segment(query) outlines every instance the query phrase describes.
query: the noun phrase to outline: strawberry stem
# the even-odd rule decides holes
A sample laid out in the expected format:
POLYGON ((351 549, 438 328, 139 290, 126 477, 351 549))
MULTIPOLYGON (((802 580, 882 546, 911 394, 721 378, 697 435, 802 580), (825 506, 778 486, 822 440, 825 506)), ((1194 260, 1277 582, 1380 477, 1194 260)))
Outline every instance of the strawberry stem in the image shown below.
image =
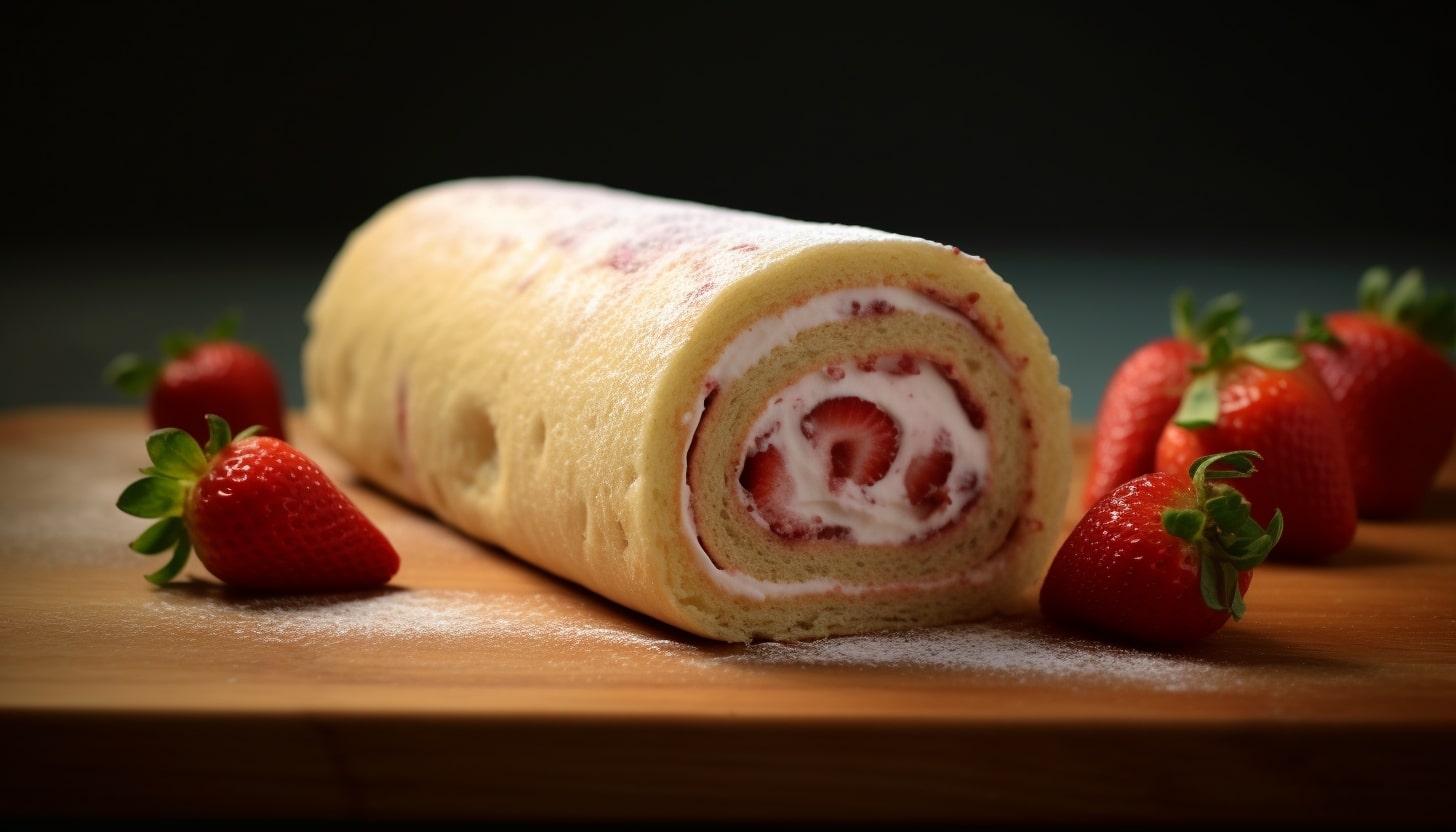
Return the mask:
POLYGON ((1244 616, 1245 604, 1238 586, 1238 574, 1261 564, 1283 534, 1283 514, 1276 509, 1267 530, 1251 518, 1251 505, 1236 488, 1216 481, 1248 477, 1257 470, 1253 461, 1263 458, 1256 451, 1244 450, 1207 455, 1196 460, 1188 469, 1196 502, 1194 509, 1167 507, 1162 514, 1162 522, 1168 533, 1195 546, 1200 560, 1200 590, 1206 604, 1212 609, 1229 610, 1236 621, 1244 616))

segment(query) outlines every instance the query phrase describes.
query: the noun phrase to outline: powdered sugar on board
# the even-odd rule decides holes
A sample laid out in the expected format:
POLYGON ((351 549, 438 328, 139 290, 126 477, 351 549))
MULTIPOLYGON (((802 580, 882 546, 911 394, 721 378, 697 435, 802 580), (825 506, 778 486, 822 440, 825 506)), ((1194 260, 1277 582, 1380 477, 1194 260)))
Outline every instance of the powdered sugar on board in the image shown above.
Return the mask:
POLYGON ((900 667, 982 675, 994 674, 1022 681, 1054 679, 1135 683, 1166 690, 1191 690, 1239 684, 1236 676, 1226 669, 1194 658, 1154 653, 1047 633, 1023 622, 999 620, 894 633, 848 636, 803 643, 761 643, 750 648, 742 659, 763 663, 855 667, 900 667))
POLYGON ((656 651, 679 646, 678 642, 609 627, 582 625, 576 616, 564 614, 559 601, 539 595, 486 595, 468 591, 400 590, 355 595, 234 598, 209 593, 200 599, 156 600, 146 606, 173 621, 190 619, 195 626, 225 628, 235 635, 266 643, 321 644, 360 640, 375 642, 453 642, 510 637, 523 637, 553 643, 609 643, 656 651))
POLYGON ((393 644, 416 643, 458 648, 474 656, 508 642, 529 642, 533 653, 546 659, 606 648, 687 666, 884 668, 894 667, 946 676, 994 677, 1014 684, 1049 680, 1125 685, 1172 691, 1235 687, 1242 683, 1235 670, 1192 657, 1153 653, 1049 633, 1029 622, 1000 620, 903 632, 841 637, 796 643, 761 642, 750 645, 722 645, 676 636, 675 631, 646 629, 599 615, 599 607, 564 608, 561 597, 539 595, 484 594, 470 591, 398 590, 374 594, 241 599, 211 592, 147 601, 146 610, 176 626, 208 629, 219 635, 264 643, 323 646, 345 643, 393 644))

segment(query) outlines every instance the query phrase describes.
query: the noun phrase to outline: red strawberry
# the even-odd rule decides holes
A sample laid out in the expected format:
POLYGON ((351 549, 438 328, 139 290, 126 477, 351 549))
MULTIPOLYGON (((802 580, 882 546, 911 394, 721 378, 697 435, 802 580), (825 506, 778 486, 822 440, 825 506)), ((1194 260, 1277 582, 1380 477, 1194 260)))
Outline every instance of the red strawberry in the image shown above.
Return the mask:
POLYGON ((807 537, 811 533, 808 524, 787 507, 793 496, 793 482, 789 477, 782 454, 777 447, 771 445, 759 451, 752 453, 745 459, 743 469, 740 475, 740 485, 752 496, 755 508, 774 534, 791 539, 807 537))
POLYGON ((904 475, 907 497, 922 517, 927 517, 950 502, 950 495, 947 488, 947 481, 954 464, 954 454, 944 446, 948 444, 948 436, 946 442, 938 441, 934 449, 911 460, 904 475))
POLYGON ((128 486, 117 501, 118 508, 137 517, 160 518, 131 544, 133 550, 149 556, 173 548, 169 563, 146 578, 161 586, 181 572, 193 546, 207 571, 224 583, 239 589, 275 593, 343 591, 380 587, 396 574, 401 560, 389 540, 310 459, 280 438, 256 435, 253 427, 233 437, 226 421, 213 414, 205 415, 211 433, 205 450, 187 433, 177 428, 162 428, 148 435, 147 449, 153 465, 141 470, 146 476, 128 486))
MULTIPOLYGON (((899 431, 892 417, 874 404, 858 397, 848 396, 828 399, 815 406, 800 422, 800 430, 822 461, 825 479, 832 492, 844 487, 847 482, 867 487, 884 478, 898 453, 899 431)), ((745 459, 738 481, 752 498, 756 511, 774 533, 787 539, 831 539, 844 536, 849 531, 840 526, 826 524, 821 518, 800 515, 791 508, 796 489, 781 450, 764 439, 745 459)))
POLYGON ((1172 307, 1173 335, 1146 343, 1124 359, 1115 370, 1102 397, 1095 423, 1090 465, 1081 500, 1084 510, 1115 487, 1141 474, 1154 471, 1156 444, 1164 426, 1176 412, 1183 393, 1192 379, 1192 366, 1204 360, 1204 343, 1218 333, 1243 326, 1240 297, 1229 293, 1212 301, 1201 319, 1195 320, 1196 311, 1191 295, 1184 291, 1174 297, 1172 307))
POLYGON ((263 433, 286 439, 284 398, 274 366, 260 351, 234 339, 237 317, 228 315, 199 340, 182 332, 164 337, 162 347, 166 360, 160 364, 133 354, 120 355, 106 370, 107 379, 117 388, 130 395, 147 397, 149 416, 153 428, 176 427, 187 431, 200 445, 208 440, 207 413, 217 413, 230 424, 261 425, 263 433))
POLYGON ((1149 473, 1122 484, 1094 504, 1080 519, 1054 557, 1040 589, 1040 607, 1049 620, 1075 627, 1083 627, 1146 645, 1176 646, 1204 638, 1245 613, 1244 596, 1252 580, 1252 572, 1279 540, 1284 527, 1281 513, 1274 510, 1267 531, 1250 518, 1250 504, 1234 487, 1210 480, 1249 477, 1260 455, 1250 450, 1211 455, 1196 461, 1186 474, 1149 473))
POLYGON ((1333 312, 1322 319, 1308 314, 1301 326, 1303 350, 1330 389, 1341 423, 1355 485, 1359 515, 1370 518, 1398 518, 1412 515, 1419 507, 1456 440, 1456 367, 1442 352, 1456 346, 1456 302, 1449 293, 1426 294, 1420 270, 1408 270, 1392 288, 1389 270, 1376 267, 1366 272, 1359 286, 1359 310, 1333 312))
POLYGON ((1354 485, 1332 399, 1316 371, 1305 362, 1296 342, 1286 337, 1262 338, 1236 350, 1220 337, 1212 341, 1209 360, 1198 369, 1177 415, 1165 428, 1157 445, 1156 470, 1172 474, 1187 471, 1195 460, 1211 454, 1246 448, 1259 448, 1263 459, 1261 476, 1234 484, 1255 505, 1255 522, 1268 523, 1275 505, 1280 508, 1289 525, 1274 558, 1310 561, 1323 559, 1349 546, 1357 527, 1354 485))
POLYGON ((876 405, 858 397, 847 396, 828 399, 818 404, 801 421, 801 430, 824 461, 832 487, 847 480, 865 486, 871 485, 885 476, 898 453, 899 431, 893 419, 876 405))

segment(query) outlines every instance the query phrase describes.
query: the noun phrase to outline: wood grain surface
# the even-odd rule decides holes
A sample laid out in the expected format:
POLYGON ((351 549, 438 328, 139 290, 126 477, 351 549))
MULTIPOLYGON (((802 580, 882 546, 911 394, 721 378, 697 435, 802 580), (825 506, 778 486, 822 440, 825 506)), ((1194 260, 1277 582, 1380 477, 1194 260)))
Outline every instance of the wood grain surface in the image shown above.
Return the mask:
MULTIPOLYGON (((1438 822, 1456 812, 1444 767, 1456 735, 1456 454, 1418 516, 1396 523, 1363 523, 1352 548, 1320 566, 1267 563, 1256 573, 1245 618, 1193 647, 1164 653, 1140 650, 1055 629, 1040 618, 1034 588, 992 620, 952 627, 797 644, 724 645, 695 638, 626 610, 460 535, 360 484, 295 415, 294 441, 335 477, 399 547, 404 565, 390 588, 374 592, 273 599, 225 591, 194 562, 180 580, 159 589, 142 578, 160 564, 125 547, 147 523, 116 510, 114 499, 145 463, 143 413, 128 408, 46 408, 0 413, 0 730, 5 749, 0 804, 6 817, 875 821, 1066 823, 1164 821, 1438 822)), ((1081 429, 1077 443, 1079 479, 1089 437, 1081 429)))

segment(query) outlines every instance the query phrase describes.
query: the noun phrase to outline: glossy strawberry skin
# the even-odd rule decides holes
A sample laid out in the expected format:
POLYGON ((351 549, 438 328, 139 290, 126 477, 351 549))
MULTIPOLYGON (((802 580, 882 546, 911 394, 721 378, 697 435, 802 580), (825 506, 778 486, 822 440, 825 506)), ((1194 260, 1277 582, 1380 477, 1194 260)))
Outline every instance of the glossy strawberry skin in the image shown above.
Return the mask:
POLYGON ((1440 352, 1413 333, 1374 314, 1352 311, 1327 314, 1325 324, 1341 344, 1304 343, 1302 349, 1328 386, 1338 412, 1355 484, 1358 511, 1362 517, 1394 519, 1416 513, 1456 439, 1456 368, 1440 352))
POLYGON ((384 585, 397 573, 401 559, 388 539, 311 459, 277 437, 256 436, 232 442, 211 461, 207 471, 187 495, 183 518, 198 558, 212 575, 231 587, 254 591, 279 593, 360 590, 384 585))
POLYGON ((1253 505, 1252 517, 1262 525, 1268 523, 1275 509, 1283 511, 1287 524, 1282 540, 1269 557, 1275 560, 1319 562, 1349 547, 1358 525, 1354 486, 1333 402, 1319 375, 1307 362, 1291 370, 1272 369, 1241 361, 1221 373, 1218 385, 1220 413, 1216 425, 1192 430, 1170 422, 1157 443, 1156 471, 1184 476, 1193 460, 1208 454, 1245 448, 1257 449, 1263 456, 1258 477, 1232 483, 1253 505))
POLYGON ((287 439, 285 410, 281 388, 274 366, 263 354, 235 340, 203 341, 184 354, 166 361, 148 395, 148 413, 154 428, 175 427, 186 431, 201 443, 207 442, 208 432, 205 416, 209 413, 218 414, 240 430, 255 424, 264 426, 264 434, 287 439))
POLYGON ((1183 338, 1169 337, 1147 343, 1128 356, 1116 369, 1103 395, 1095 422, 1089 470, 1081 498, 1084 510, 1118 486, 1138 476, 1155 470, 1157 445, 1164 427, 1178 410, 1181 397, 1192 378, 1191 366, 1202 360, 1202 348, 1183 338))
MULTIPOLYGON (((1089 508, 1060 547, 1043 580, 1039 596, 1041 608, 1047 619, 1073 627, 1088 628, 1145 645, 1174 646, 1204 638, 1226 625, 1231 612, 1210 608, 1201 595, 1198 552, 1192 545, 1166 532, 1161 517, 1164 507, 1189 508, 1196 502, 1185 470, 1182 476, 1155 472, 1136 477, 1116 487, 1089 508)), ((1246 593, 1252 580, 1252 570, 1238 573, 1239 592, 1246 593)))

